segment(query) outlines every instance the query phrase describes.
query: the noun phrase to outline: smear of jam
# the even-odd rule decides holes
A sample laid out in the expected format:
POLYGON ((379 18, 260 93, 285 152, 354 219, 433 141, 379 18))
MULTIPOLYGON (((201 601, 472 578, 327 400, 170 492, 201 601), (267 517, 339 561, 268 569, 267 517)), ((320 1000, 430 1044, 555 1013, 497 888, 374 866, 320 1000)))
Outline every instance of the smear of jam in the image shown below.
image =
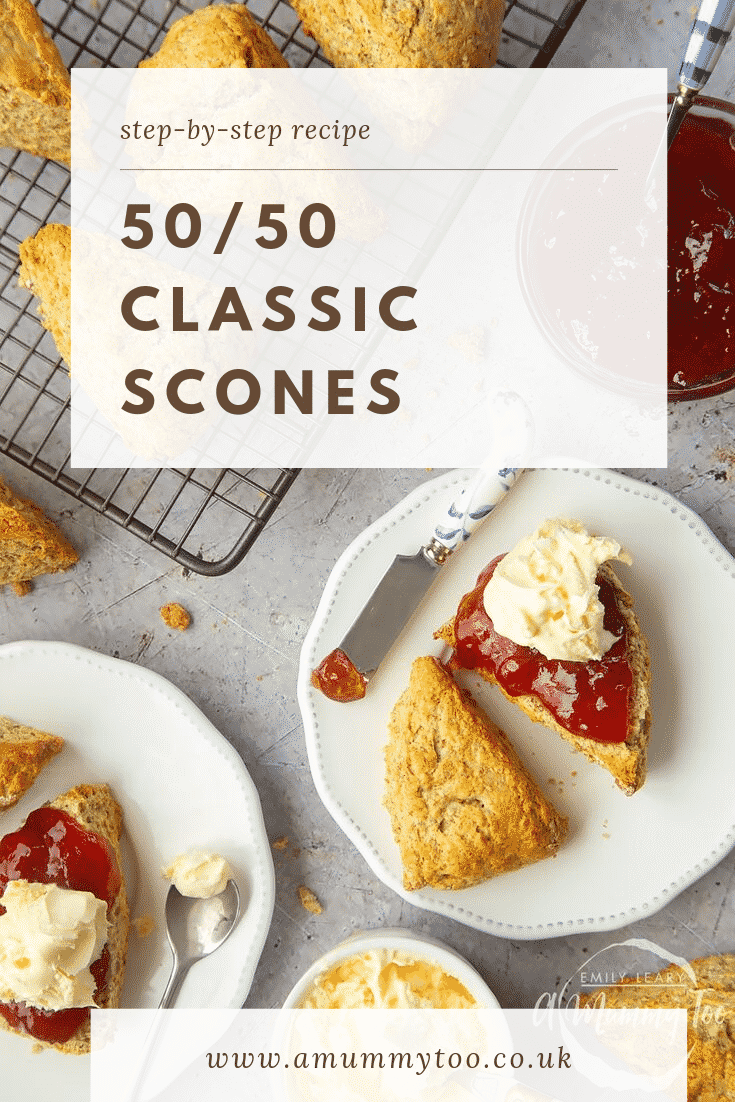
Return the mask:
POLYGON ((735 128, 728 121, 689 112, 668 154, 668 379, 671 392, 709 382, 716 384, 718 377, 731 374, 735 368, 735 128))
POLYGON ((342 650, 334 649, 311 674, 311 684, 331 700, 339 702, 352 702, 363 698, 366 694, 367 680, 342 650))
MULTIPOLYGON (((106 840, 94 832, 85 830, 66 812, 49 807, 43 807, 31 813, 22 828, 0 839, 0 899, 4 893, 9 880, 22 879, 82 891, 88 891, 111 906, 120 889, 121 875, 113 852, 106 840)), ((21 1002, 0 1003, 0 1013, 12 1027, 48 1043, 64 1043, 90 1015, 90 1007, 52 1011, 33 1007, 21 1002)), ((96 982, 95 997, 98 1001, 104 995, 109 963, 109 954, 106 946, 100 957, 91 966, 90 970, 96 982)), ((0 914, 5 912, 0 903, 0 914)))
POLYGON ((483 598, 485 587, 503 555, 494 559, 479 576, 476 587, 462 598, 455 620, 456 649, 450 663, 452 667, 489 672, 502 688, 512 697, 530 694, 538 698, 565 729, 575 734, 602 742, 624 742, 628 733, 628 706, 633 674, 626 657, 627 643, 626 624, 618 609, 613 589, 605 579, 598 575, 599 598, 604 607, 604 628, 619 638, 601 659, 584 663, 547 658, 534 648, 519 645, 496 632, 484 606, 483 598))

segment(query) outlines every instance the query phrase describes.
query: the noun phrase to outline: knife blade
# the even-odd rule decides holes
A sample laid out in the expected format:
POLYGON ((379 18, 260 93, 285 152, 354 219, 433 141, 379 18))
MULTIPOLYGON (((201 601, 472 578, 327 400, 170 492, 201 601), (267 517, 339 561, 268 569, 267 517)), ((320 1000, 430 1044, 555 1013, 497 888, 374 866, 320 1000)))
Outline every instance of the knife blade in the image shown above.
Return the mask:
POLYGON ((481 467, 470 483, 439 519, 431 537, 414 555, 397 555, 379 582, 368 601, 337 648, 328 655, 312 673, 311 684, 332 700, 348 702, 363 698, 370 679, 433 583, 442 567, 454 550, 469 538, 479 525, 505 497, 521 473, 521 468, 481 467))

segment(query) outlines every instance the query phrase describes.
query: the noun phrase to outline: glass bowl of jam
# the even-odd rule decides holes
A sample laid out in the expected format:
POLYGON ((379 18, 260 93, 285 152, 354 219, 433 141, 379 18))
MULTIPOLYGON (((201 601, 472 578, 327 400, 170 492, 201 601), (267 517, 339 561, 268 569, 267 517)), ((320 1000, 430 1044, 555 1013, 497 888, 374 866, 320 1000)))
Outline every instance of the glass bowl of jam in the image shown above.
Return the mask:
POLYGON ((655 401, 665 399, 666 345, 666 209, 657 191, 647 188, 647 177, 664 131, 666 114, 663 96, 637 97, 599 112, 571 131, 550 153, 532 180, 520 213, 516 239, 519 282, 529 312, 550 345, 566 364, 595 384, 615 392, 655 401))
POLYGON ((668 396, 673 402, 714 397, 735 387, 735 105, 700 95, 688 113, 668 155, 668 396))

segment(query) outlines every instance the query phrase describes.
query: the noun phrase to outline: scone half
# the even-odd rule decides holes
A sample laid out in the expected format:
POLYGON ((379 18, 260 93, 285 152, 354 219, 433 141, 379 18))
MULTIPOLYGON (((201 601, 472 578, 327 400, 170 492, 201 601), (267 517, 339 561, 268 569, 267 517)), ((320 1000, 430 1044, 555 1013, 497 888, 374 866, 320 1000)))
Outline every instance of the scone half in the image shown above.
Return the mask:
POLYGON ((63 739, 59 737, 13 721, 7 717, 0 716, 0 810, 6 810, 15 805, 35 781, 41 770, 63 747, 63 739))
MULTIPOLYGON (((122 811, 107 784, 78 785, 64 793, 46 806, 66 812, 82 828, 100 836, 109 846, 112 861, 116 864, 119 875, 119 887, 107 912, 108 934, 106 946, 109 956, 106 984, 99 995, 97 1005, 103 1008, 118 1007, 123 984, 129 932, 129 913, 120 844, 123 825, 122 811)), ((74 1055, 89 1053, 91 1046, 91 1025, 88 1015, 68 1040, 61 1042, 46 1042, 33 1037, 34 1043, 74 1055)), ((13 1028, 0 1013, 0 1026, 27 1038, 29 1033, 13 1028)))
MULTIPOLYGON (((580 997, 580 1006, 585 1008, 620 1010, 637 1009, 685 1009, 687 1013, 687 1102, 714 1102, 735 1097, 735 955, 725 954, 693 960, 687 969, 677 964, 671 965, 657 973, 650 984, 641 981, 639 975, 621 979, 616 985, 590 990, 580 997)), ((650 1066, 650 1053, 645 1034, 628 1026, 620 1026, 617 1037, 612 1026, 608 1026, 603 1035, 606 1044, 631 1065, 650 1066)))
MULTIPOLYGON (((628 732, 624 742, 605 742, 585 737, 567 730, 537 697, 529 694, 516 696, 510 695, 486 668, 476 670, 488 682, 497 684, 507 699, 521 708, 530 719, 554 730, 591 761, 601 765, 609 771, 617 784, 627 795, 631 795, 641 788, 646 778, 647 766, 647 754, 651 725, 650 691, 651 671, 648 644, 639 627, 631 596, 625 589, 608 562, 600 567, 599 573, 612 587, 618 610, 626 625, 626 660, 632 671, 633 679, 628 702, 628 732)), ((435 634, 454 650, 456 643, 454 620, 450 620, 435 634)))
POLYGON ((567 821, 544 796, 503 732, 483 713, 471 697, 455 683, 450 673, 433 657, 419 657, 413 662, 409 685, 396 704, 390 718, 388 743, 385 750, 386 772, 385 803, 402 858, 404 887, 411 891, 426 887, 459 890, 554 855, 566 835, 567 821))

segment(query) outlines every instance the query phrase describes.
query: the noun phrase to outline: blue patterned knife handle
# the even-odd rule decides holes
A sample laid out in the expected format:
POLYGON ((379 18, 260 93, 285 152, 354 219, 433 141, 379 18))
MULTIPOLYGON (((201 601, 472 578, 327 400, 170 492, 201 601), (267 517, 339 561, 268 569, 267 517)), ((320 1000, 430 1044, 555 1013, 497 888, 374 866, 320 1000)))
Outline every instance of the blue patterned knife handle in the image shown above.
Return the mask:
POLYGON ((679 73, 679 84, 696 91, 703 87, 714 69, 735 24, 735 0, 702 0, 701 7, 693 24, 685 55, 679 73))
POLYGON ((476 475, 436 525, 433 536, 435 541, 452 551, 471 535, 476 528, 503 499, 521 473, 521 468, 507 468, 490 471, 480 467, 476 475))

